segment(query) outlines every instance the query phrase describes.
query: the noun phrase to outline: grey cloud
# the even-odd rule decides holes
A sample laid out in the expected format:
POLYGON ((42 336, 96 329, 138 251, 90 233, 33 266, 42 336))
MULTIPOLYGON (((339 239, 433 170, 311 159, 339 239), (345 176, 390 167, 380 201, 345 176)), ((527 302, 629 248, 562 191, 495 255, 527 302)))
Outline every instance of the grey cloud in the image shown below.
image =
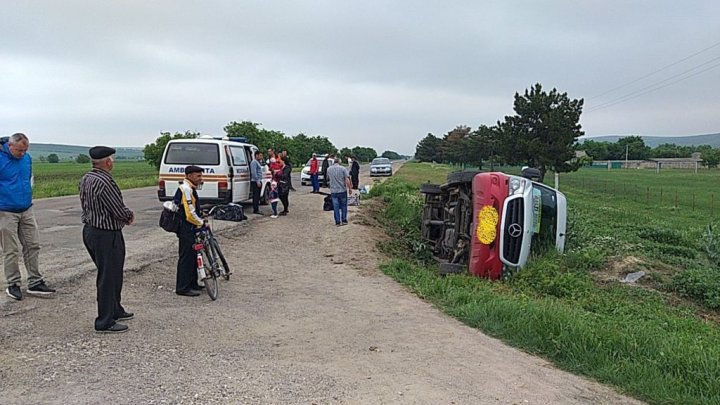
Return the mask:
MULTIPOLYGON (((218 134, 229 121, 247 119, 293 134, 300 132, 327 136, 340 147, 361 144, 410 152, 427 131, 440 135, 458 125, 491 124, 512 112, 512 96, 536 82, 567 92, 573 98, 587 98, 582 122, 586 133, 596 135, 616 133, 679 134, 716 132, 720 68, 681 83, 606 109, 591 111, 591 107, 632 91, 633 87, 596 99, 589 98, 719 41, 716 19, 720 6, 712 2, 546 1, 542 2, 412 1, 385 2, 289 1, 246 2, 226 1, 130 1, 29 1, 4 4, 0 20, 0 119, 10 132, 22 127, 48 142, 78 139, 78 143, 92 143, 105 137, 126 145, 140 145, 152 141, 160 131, 189 129, 218 134)), ((666 73, 677 72, 720 54, 719 47, 666 73)))

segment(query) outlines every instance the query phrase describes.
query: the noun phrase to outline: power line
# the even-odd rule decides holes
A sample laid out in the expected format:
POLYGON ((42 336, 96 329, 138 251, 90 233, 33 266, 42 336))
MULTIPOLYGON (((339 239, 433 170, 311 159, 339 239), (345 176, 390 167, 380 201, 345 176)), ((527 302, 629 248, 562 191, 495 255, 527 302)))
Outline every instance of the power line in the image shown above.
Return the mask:
POLYGON ((591 108, 592 109, 600 108, 604 106, 609 104, 613 104, 617 101, 632 96, 645 90, 649 89, 676 78, 684 75, 694 70, 698 69, 711 63, 717 60, 720 60, 720 55, 707 61, 701 64, 674 75, 662 80, 656 82, 629 93, 606 102, 602 103, 591 108))
POLYGON ((683 62, 720 45, 720 42, 717 42, 701 50, 679 60, 675 62, 671 63, 641 77, 637 78, 606 91, 597 95, 592 96, 587 98, 587 100, 598 98, 602 96, 623 88, 654 75, 667 69, 683 62))
POLYGON ((642 89, 619 98, 614 101, 611 101, 591 108, 586 112, 591 112, 610 107, 655 91, 685 80, 698 75, 715 68, 720 67, 720 63, 711 66, 707 68, 661 86, 653 87, 660 83, 664 82, 680 75, 682 75, 696 69, 701 66, 720 58, 719 56, 710 61, 677 75, 659 82, 654 85, 648 86, 645 88, 652 87, 649 90, 638 93, 638 91, 642 91, 642 89))

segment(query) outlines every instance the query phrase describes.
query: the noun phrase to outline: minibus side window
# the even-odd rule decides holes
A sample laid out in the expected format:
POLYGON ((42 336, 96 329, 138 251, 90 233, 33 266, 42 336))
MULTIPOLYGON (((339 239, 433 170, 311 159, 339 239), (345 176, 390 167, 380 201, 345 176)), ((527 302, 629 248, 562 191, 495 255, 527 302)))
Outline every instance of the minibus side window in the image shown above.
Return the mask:
POLYGON ((247 162, 245 154, 242 147, 235 147, 231 146, 230 149, 232 156, 232 160, 233 166, 242 166, 247 165, 247 162))

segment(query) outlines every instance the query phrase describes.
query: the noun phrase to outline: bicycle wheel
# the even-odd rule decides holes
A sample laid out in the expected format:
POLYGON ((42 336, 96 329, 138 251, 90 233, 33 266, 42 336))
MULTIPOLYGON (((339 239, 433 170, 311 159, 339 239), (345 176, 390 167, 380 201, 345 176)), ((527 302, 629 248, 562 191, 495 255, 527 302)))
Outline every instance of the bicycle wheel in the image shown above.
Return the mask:
POLYGON ((217 272, 215 269, 215 263, 214 259, 210 253, 209 255, 209 249, 207 245, 206 248, 202 251, 203 257, 205 264, 205 268, 206 276, 204 280, 205 288, 209 296, 214 302, 218 297, 218 293, 217 272))
POLYGON ((215 262, 218 265, 219 273, 224 277, 225 281, 230 279, 231 271, 216 239, 213 236, 210 241, 210 246, 214 256, 215 262))

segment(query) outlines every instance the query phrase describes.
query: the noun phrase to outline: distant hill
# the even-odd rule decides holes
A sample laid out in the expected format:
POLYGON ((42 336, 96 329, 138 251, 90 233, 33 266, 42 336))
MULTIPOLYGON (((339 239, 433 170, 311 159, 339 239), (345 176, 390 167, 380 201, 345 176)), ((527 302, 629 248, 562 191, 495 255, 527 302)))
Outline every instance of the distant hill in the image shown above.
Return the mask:
MULTIPOLYGON (((89 146, 64 145, 58 144, 31 143, 29 151, 34 160, 41 160, 41 157, 46 157, 52 153, 56 153, 61 160, 72 160, 80 154, 89 155, 89 146)), ((116 149, 116 159, 121 160, 144 160, 143 147, 122 147, 116 149)))
MULTIPOLYGON (((720 133, 714 133, 716 134, 711 134, 688 136, 675 136, 671 137, 651 136, 641 136, 647 146, 654 148, 661 144, 669 143, 670 144, 675 144, 679 146, 692 146, 709 145, 715 148, 720 147, 720 133)), ((613 135, 611 136, 585 137, 579 139, 580 142, 590 139, 599 142, 607 142, 616 143, 619 139, 630 135, 621 136, 613 135)))

